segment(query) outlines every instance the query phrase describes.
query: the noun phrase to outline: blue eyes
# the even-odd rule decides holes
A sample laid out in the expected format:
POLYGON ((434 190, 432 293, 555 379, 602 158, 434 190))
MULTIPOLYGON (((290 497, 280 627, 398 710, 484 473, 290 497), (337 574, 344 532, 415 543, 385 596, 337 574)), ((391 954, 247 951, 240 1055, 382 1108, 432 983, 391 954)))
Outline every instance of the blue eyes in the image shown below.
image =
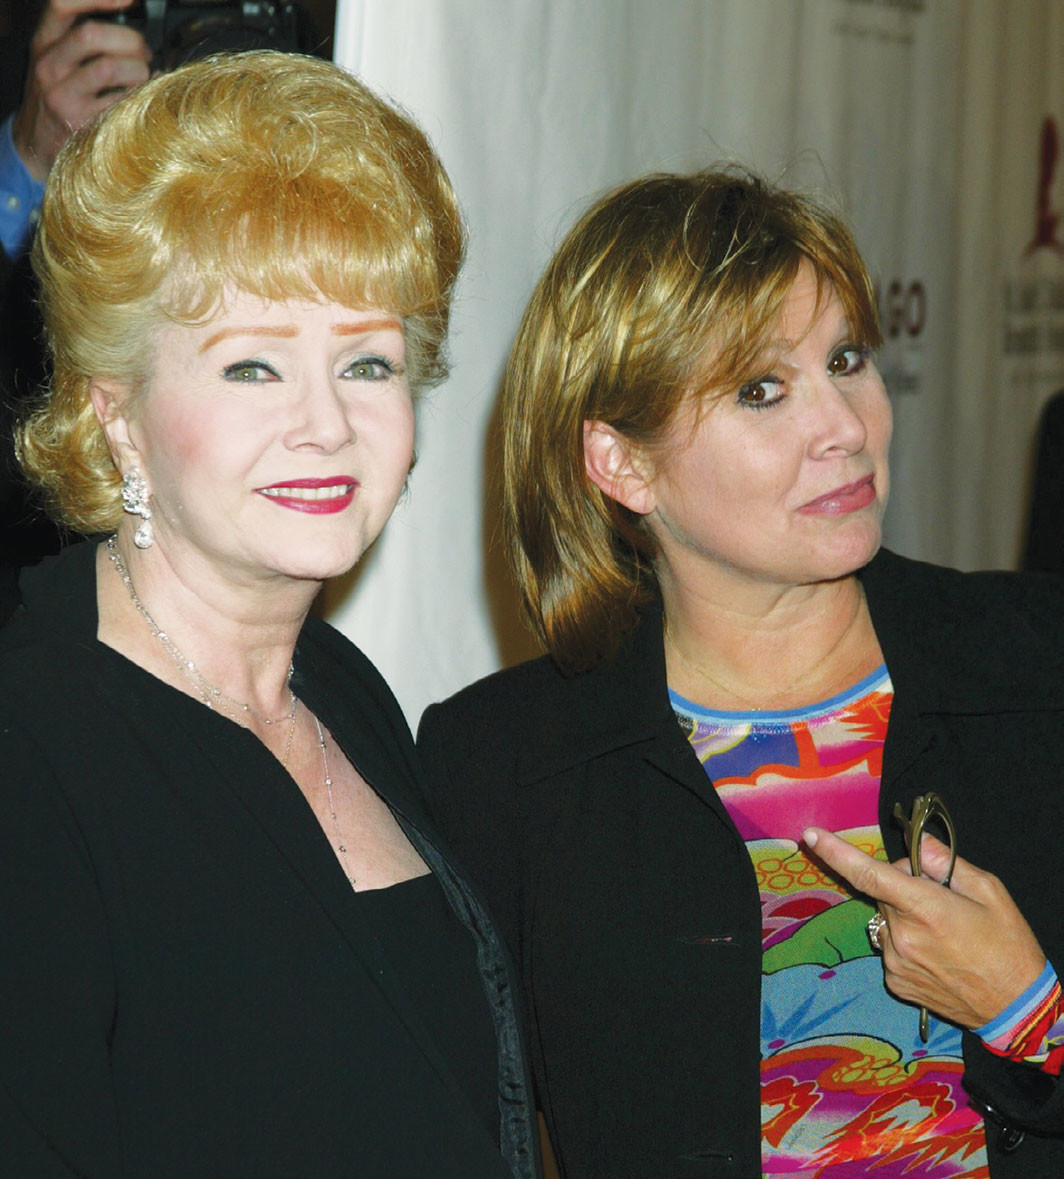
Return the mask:
MULTIPOLYGON (((738 404, 754 409, 766 409, 783 402, 787 395, 783 390, 784 382, 773 376, 767 375, 742 385, 737 394, 738 404)), ((847 377, 856 375, 864 370, 870 357, 870 349, 855 345, 845 345, 834 352, 829 359, 826 372, 833 377, 847 377)))
MULTIPOLYGON (((227 365, 221 373, 224 380, 240 384, 260 384, 283 381, 283 378, 274 366, 262 360, 249 358, 227 365)), ((341 372, 341 378, 358 381, 378 382, 387 380, 397 374, 397 368, 382 356, 368 355, 357 358, 341 372)))

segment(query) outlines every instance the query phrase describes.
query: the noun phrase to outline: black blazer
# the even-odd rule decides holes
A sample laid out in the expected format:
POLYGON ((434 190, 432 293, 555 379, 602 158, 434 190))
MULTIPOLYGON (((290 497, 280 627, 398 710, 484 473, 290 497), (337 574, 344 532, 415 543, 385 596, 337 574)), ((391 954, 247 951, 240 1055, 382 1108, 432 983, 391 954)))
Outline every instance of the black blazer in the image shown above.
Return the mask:
POLYGON ((294 686, 389 805, 476 940, 484 985, 498 1033, 502 1155, 450 1071, 433 1035, 407 997, 310 809, 290 777, 253 735, 166 685, 96 640, 94 548, 82 544, 22 575, 23 604, 0 634, 0 937, 6 960, 0 975, 0 1173, 14 1177, 335 1179, 513 1179, 537 1174, 535 1131, 508 962, 493 924, 423 814, 418 764, 403 716, 379 675, 359 652, 328 626, 309 619, 297 645, 294 686))
POLYGON ((1064 389, 1053 394, 1046 403, 1040 416, 1036 438, 1034 473, 1032 483, 1022 566, 1025 570, 1064 574, 1064 389))
MULTIPOLYGON (((570 679, 544 658, 492 676, 425 712, 420 747, 436 785, 433 814, 488 897, 521 967, 533 1023, 534 1074, 562 1173, 568 1179, 673 1179, 760 1176, 759 1056, 761 941, 759 896, 748 851, 676 722, 667 695, 660 609, 651 608, 614 660, 570 679)), ((1064 814, 1064 590, 1047 579, 998 574, 963 575, 882 553, 862 573, 868 602, 896 692, 884 754, 879 817, 891 859, 905 854, 892 806, 932 789, 944 796, 956 821, 960 854, 1003 877, 1051 959, 1064 973, 1064 898, 1058 885, 1064 814)), ((965 1035, 966 1086, 1010 1125, 1029 1128, 1017 1150, 1003 1153, 1020 1135, 989 1130, 992 1179, 1064 1176, 1064 1139, 1029 1132, 1064 1133, 1064 1087, 1033 1068, 1002 1062, 965 1035)))

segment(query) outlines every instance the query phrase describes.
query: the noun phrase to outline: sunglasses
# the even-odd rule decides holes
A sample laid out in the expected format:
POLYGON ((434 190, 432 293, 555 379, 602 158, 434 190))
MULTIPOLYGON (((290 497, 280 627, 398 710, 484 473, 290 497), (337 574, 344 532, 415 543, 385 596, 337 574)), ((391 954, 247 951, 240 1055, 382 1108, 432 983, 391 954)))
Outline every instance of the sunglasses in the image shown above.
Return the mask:
MULTIPOLYGON (((923 875, 920 860, 920 844, 928 823, 938 819, 946 834, 950 855, 948 870, 940 883, 949 888, 957 857, 957 842, 953 820, 943 800, 936 794, 932 792, 915 797, 910 815, 907 818, 900 803, 894 804, 894 817, 901 826, 913 876, 918 878, 923 875)), ((919 1029, 921 1040, 926 1043, 929 1037, 929 1011, 923 1006, 920 1010, 919 1029)))

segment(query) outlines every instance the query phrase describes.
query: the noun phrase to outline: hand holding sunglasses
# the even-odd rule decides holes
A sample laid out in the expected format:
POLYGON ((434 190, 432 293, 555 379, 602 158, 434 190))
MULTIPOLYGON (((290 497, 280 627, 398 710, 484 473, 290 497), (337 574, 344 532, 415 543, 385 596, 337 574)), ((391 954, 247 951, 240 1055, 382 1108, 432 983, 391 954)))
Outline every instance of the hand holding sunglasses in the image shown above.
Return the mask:
MULTIPOLYGON (((804 834, 805 843, 825 866, 878 905, 881 922, 875 922, 874 939, 882 952, 885 985, 897 997, 960 1026, 975 1029, 993 1020, 1040 975, 1046 957, 1001 880, 956 855, 952 819, 946 827, 940 798, 926 795, 908 819, 908 859, 889 864, 875 859, 823 828, 811 827, 804 834), (934 818, 942 822, 952 845, 945 844, 924 830, 934 818)), ((929 1022, 921 1010, 921 1036, 929 1029, 929 1022)))

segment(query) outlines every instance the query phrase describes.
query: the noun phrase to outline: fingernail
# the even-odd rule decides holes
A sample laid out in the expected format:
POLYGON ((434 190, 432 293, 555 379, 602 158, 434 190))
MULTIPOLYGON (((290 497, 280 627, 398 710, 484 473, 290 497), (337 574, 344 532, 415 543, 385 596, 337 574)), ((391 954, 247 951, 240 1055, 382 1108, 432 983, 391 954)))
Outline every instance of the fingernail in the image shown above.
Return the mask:
POLYGON ((803 840, 807 847, 814 848, 817 842, 817 834, 810 829, 803 832, 803 840))

